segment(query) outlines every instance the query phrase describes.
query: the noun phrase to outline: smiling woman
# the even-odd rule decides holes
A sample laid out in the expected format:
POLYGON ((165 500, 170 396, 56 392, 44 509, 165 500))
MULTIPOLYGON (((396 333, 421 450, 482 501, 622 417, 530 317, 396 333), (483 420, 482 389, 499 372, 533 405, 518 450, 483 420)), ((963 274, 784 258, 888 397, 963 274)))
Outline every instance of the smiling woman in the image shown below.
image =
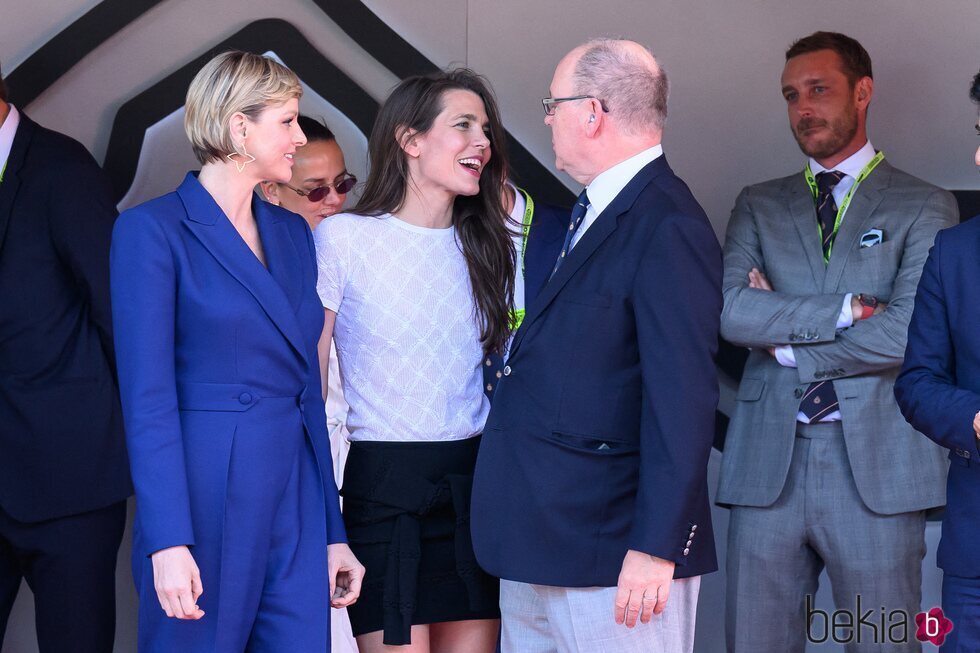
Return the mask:
POLYGON ((513 300, 514 251, 501 198, 506 168, 501 125, 496 103, 486 81, 471 71, 459 70, 403 80, 384 104, 370 138, 371 171, 360 203, 351 212, 337 215, 317 226, 315 236, 320 273, 318 287, 326 316, 321 352, 335 339, 349 411, 347 421, 352 443, 344 480, 344 519, 355 551, 369 569, 363 598, 348 611, 361 653, 376 653, 396 644, 411 653, 457 650, 488 653, 495 649, 498 625, 498 583, 476 565, 469 534, 469 496, 480 437, 489 408, 481 373, 485 352, 501 351, 509 335, 509 310, 513 300))
POLYGON ((256 199, 251 189, 262 179, 289 182, 295 151, 307 141, 296 121, 301 88, 295 74, 269 57, 230 51, 209 61, 192 81, 187 97, 185 127, 202 170, 188 175, 176 191, 124 212, 115 224, 111 255, 111 284, 118 366, 128 448, 138 505, 134 530, 133 569, 140 600, 139 648, 142 652, 240 650, 258 641, 271 650, 328 650, 329 605, 345 606, 357 599, 363 569, 347 548, 326 438, 316 345, 324 319, 315 295, 316 268, 310 231, 298 216, 256 199))

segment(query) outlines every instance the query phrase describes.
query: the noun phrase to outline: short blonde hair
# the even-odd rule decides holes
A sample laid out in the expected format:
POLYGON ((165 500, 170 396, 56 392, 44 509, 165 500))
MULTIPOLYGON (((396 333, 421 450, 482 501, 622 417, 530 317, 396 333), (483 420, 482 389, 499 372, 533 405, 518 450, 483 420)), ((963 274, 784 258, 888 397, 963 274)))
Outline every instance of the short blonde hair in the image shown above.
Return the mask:
POLYGON ((186 98, 184 125, 195 155, 201 164, 222 160, 237 149, 231 136, 228 123, 233 114, 240 112, 255 121, 264 108, 272 104, 278 104, 303 95, 299 78, 288 68, 269 57, 240 51, 229 51, 214 57, 199 71, 190 84, 186 98))

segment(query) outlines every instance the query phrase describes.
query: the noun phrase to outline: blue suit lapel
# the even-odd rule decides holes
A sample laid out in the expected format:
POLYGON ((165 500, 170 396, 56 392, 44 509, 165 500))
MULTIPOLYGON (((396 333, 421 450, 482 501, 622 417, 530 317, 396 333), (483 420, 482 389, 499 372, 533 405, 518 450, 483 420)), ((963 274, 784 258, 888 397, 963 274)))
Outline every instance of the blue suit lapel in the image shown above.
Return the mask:
POLYGON ((289 237, 284 224, 277 224, 267 205, 257 198, 253 200, 253 209, 269 268, 265 268, 247 245, 207 191, 190 172, 177 191, 187 213, 186 223, 193 234, 224 268, 250 292, 270 319, 304 361, 308 362, 307 353, 308 347, 304 342, 295 311, 298 301, 287 298, 287 292, 295 295, 302 286, 296 264, 299 260, 294 257, 290 265, 289 237))
POLYGON ((511 357, 515 354, 529 327, 544 311, 561 291, 577 270, 587 262, 598 248, 617 228, 620 216, 629 211, 639 194, 654 178, 671 170, 664 156, 660 156, 640 170, 598 217, 568 254, 565 261, 551 279, 547 281, 540 293, 530 304, 523 323, 515 335, 510 352, 511 357))
POLYGON ((20 171, 23 166, 29 146, 35 131, 34 122, 21 112, 19 122, 14 138, 3 175, 3 180, 0 184, 0 252, 2 250, 15 199, 21 184, 20 171))

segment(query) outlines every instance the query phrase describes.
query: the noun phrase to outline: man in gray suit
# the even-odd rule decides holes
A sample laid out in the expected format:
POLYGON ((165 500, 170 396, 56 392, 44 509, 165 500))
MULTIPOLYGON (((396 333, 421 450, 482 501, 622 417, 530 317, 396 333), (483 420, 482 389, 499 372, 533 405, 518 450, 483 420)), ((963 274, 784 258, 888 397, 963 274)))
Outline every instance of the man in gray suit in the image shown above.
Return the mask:
POLYGON ((735 204, 725 240, 723 338, 751 349, 727 437, 717 500, 730 508, 726 629, 729 652, 786 653, 803 651, 807 636, 820 640, 834 623, 808 619, 821 570, 827 568, 837 608, 854 614, 851 627, 833 631, 850 651, 919 650, 913 618, 919 610, 925 510, 944 504, 945 461, 942 450, 907 426, 893 398, 893 384, 902 362, 915 290, 926 256, 937 231, 958 221, 952 195, 892 167, 867 139, 866 118, 873 91, 871 59, 860 43, 842 34, 818 32, 796 42, 787 52, 781 83, 793 135, 809 160, 804 171, 743 189, 735 204), (899 617, 892 610, 902 610, 909 620, 908 643, 895 643, 902 631, 886 627, 899 617), (885 629, 858 620, 870 610, 878 626, 884 609, 885 629))

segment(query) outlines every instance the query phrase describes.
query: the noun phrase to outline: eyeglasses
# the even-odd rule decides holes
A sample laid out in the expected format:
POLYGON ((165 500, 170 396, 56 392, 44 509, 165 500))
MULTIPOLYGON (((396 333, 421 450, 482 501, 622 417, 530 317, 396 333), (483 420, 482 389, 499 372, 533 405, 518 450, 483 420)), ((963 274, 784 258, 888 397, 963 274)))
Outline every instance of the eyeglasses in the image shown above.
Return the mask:
POLYGON ((310 202, 315 203, 322 201, 329 193, 332 187, 338 195, 342 195, 351 191, 357 183, 356 177, 346 172, 342 180, 333 184, 325 184, 313 189, 306 191, 286 184, 282 184, 295 192, 299 195, 307 198, 310 202))
POLYGON ((569 97, 553 98, 551 97, 542 99, 542 104, 545 114, 549 116, 554 115, 555 111, 556 105, 565 102, 584 99, 594 99, 598 101, 604 113, 608 113, 609 111, 603 100, 591 95, 578 95, 569 97))

